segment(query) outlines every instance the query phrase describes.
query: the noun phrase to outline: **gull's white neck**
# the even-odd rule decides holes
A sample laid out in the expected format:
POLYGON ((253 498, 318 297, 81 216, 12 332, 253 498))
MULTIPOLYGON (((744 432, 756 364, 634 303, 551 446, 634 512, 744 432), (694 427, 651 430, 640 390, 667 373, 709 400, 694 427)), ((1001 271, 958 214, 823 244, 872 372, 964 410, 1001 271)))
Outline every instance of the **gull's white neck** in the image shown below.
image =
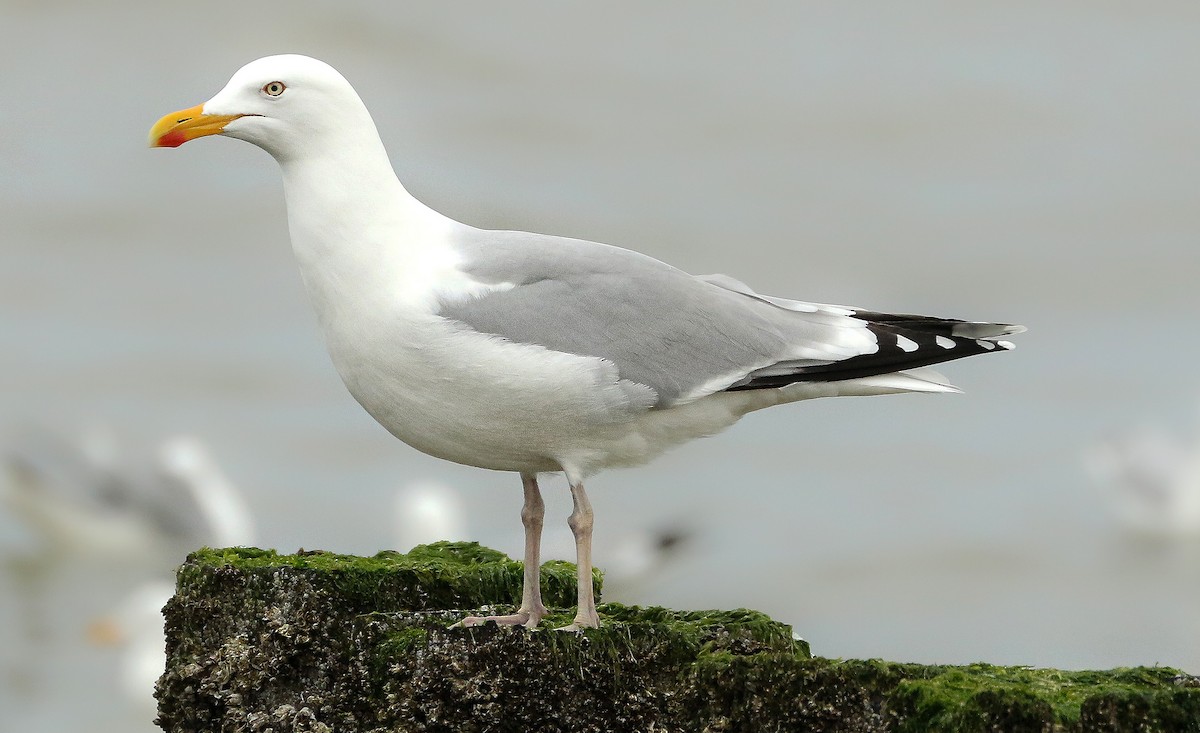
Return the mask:
POLYGON ((452 257, 446 241, 454 228, 463 226, 423 205, 407 192, 396 177, 373 125, 350 130, 336 140, 317 141, 300 155, 277 156, 282 169, 291 241, 308 291, 323 325, 345 304, 425 298, 418 288, 423 278, 428 282, 429 269, 444 266, 444 260, 452 257))
POLYGON ((382 247, 390 250, 416 248, 420 243, 402 237, 384 236, 397 232, 419 233, 446 223, 448 219, 419 202, 406 191, 395 175, 385 150, 375 134, 374 139, 308 151, 305 155, 280 160, 292 242, 301 260, 339 258, 354 252, 378 256, 382 247))

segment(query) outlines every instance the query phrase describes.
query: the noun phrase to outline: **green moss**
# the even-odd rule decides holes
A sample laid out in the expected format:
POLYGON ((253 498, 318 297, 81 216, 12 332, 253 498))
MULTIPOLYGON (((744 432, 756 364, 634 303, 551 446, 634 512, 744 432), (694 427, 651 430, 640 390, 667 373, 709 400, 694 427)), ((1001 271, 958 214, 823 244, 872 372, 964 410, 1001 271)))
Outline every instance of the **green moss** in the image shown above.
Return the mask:
POLYGON ((370 557, 347 555, 318 550, 314 551, 301 550, 294 554, 281 554, 274 550, 245 547, 236 547, 219 549, 203 548, 190 554, 186 561, 201 567, 230 567, 242 570, 253 570, 279 568, 311 569, 323 572, 353 572, 395 569, 426 565, 449 567, 467 567, 494 564, 506 564, 514 562, 501 552, 484 547, 474 542, 440 542, 415 547, 408 553, 382 551, 370 557))
POLYGON ((380 651, 385 654, 392 655, 404 654, 410 651, 415 646, 427 643, 429 633, 427 629, 416 627, 406 627, 390 634, 380 646, 380 651))
MULTIPOLYGON (((407 553, 384 551, 368 558, 318 551, 303 551, 289 555, 256 548, 202 549, 192 553, 179 571, 179 583, 202 583, 213 577, 212 569, 255 575, 263 575, 285 570, 301 573, 329 587, 361 612, 407 609, 471 609, 495 603, 516 603, 520 600, 523 578, 522 564, 501 553, 472 542, 440 542, 418 546, 407 553)), ((573 606, 576 596, 575 566, 569 563, 557 561, 544 564, 541 569, 542 596, 549 606, 573 606)), ((593 586, 598 594, 602 587, 602 575, 598 570, 593 573, 593 586)))
POLYGON ((408 562, 450 562, 462 565, 478 565, 492 563, 504 563, 511 562, 510 558, 500 551, 485 547, 476 542, 443 542, 426 545, 418 545, 405 554, 389 551, 378 553, 376 557, 386 556, 396 558, 403 558, 408 562))
POLYGON ((1194 679, 1168 668, 1133 668, 1104 671, 1068 671, 977 664, 964 666, 932 666, 871 660, 806 659, 800 656, 769 651, 751 656, 720 652, 699 656, 693 668, 696 686, 708 692, 695 703, 699 720, 717 715, 749 725, 757 710, 799 704, 810 723, 826 710, 873 710, 877 721, 869 724, 903 733, 1022 731, 1138 730, 1150 732, 1200 732, 1200 690, 1187 689, 1185 683, 1194 679), (751 699, 735 691, 755 690, 751 699))
MULTIPOLYGON (((623 667, 653 656, 668 664, 683 667, 705 658, 773 652, 804 659, 809 657, 807 644, 793 639, 790 626, 774 621, 762 613, 743 609, 732 611, 676 611, 659 607, 638 607, 612 603, 598 606, 602 621, 601 628, 567 632, 557 630, 573 622, 574 609, 557 609, 543 619, 536 630, 528 631, 518 628, 504 630, 547 650, 551 657, 569 660, 568 666, 579 669, 599 664, 619 675, 623 667)), ((392 618, 389 614, 374 614, 379 619, 394 618, 402 627, 386 635, 377 652, 385 656, 411 653, 416 644, 440 644, 445 638, 472 637, 479 629, 446 628, 448 619, 441 612, 417 616, 401 612, 392 618)), ((492 607, 496 613, 508 613, 516 606, 492 607)))
POLYGON ((960 667, 926 667, 900 681, 890 699, 893 709, 904 714, 906 723, 898 730, 915 732, 932 730, 979 731, 992 730, 1000 721, 1010 730, 1042 730, 1038 721, 1050 719, 1067 729, 1078 729, 1084 704, 1089 699, 1141 699, 1158 694, 1173 694, 1178 690, 1173 681, 1181 673, 1169 668, 1125 668, 1106 671, 1068 671, 1022 667, 1001 667, 982 663, 960 667))
POLYGON ((602 623, 612 626, 633 625, 656 627, 678 638, 679 642, 693 650, 696 656, 734 650, 743 653, 755 653, 766 650, 781 651, 806 658, 810 656, 807 643, 793 638, 791 627, 756 611, 741 609, 729 611, 677 611, 660 607, 637 607, 613 603, 599 606, 602 623))

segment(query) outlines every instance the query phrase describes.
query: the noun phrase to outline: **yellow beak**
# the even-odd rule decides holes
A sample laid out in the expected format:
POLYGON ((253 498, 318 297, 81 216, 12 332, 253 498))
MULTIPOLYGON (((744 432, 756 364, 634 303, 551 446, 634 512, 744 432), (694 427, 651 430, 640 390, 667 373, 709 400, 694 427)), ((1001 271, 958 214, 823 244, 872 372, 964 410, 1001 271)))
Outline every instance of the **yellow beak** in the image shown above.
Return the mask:
POLYGON ((166 115, 151 127, 149 135, 149 147, 177 147, 190 140, 201 137, 221 133, 227 124, 244 115, 211 115, 202 113, 203 104, 166 115))

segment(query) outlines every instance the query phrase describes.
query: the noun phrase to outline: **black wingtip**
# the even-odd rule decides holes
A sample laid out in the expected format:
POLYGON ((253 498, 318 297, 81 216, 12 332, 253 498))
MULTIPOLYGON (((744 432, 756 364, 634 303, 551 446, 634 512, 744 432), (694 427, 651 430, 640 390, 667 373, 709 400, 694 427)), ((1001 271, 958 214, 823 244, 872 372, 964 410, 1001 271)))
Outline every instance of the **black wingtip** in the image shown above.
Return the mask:
POLYGON ((787 374, 776 374, 755 378, 729 388, 729 391, 775 388, 798 382, 841 381, 897 372, 991 352, 1013 350, 1013 342, 994 338, 1025 331, 1023 326, 895 314, 857 312, 854 317, 867 321, 867 327, 876 336, 878 347, 875 352, 853 356, 832 363, 799 367, 787 374))

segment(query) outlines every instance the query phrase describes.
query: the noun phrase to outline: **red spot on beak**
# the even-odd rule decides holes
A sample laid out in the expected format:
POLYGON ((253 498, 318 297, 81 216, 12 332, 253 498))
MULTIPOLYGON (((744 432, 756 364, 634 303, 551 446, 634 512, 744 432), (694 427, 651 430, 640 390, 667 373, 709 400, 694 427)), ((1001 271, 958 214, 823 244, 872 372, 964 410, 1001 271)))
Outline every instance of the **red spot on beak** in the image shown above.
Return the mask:
POLYGON ((173 148, 178 147, 188 140, 183 131, 179 130, 173 130, 161 136, 157 141, 157 145, 161 147, 169 147, 173 148))

